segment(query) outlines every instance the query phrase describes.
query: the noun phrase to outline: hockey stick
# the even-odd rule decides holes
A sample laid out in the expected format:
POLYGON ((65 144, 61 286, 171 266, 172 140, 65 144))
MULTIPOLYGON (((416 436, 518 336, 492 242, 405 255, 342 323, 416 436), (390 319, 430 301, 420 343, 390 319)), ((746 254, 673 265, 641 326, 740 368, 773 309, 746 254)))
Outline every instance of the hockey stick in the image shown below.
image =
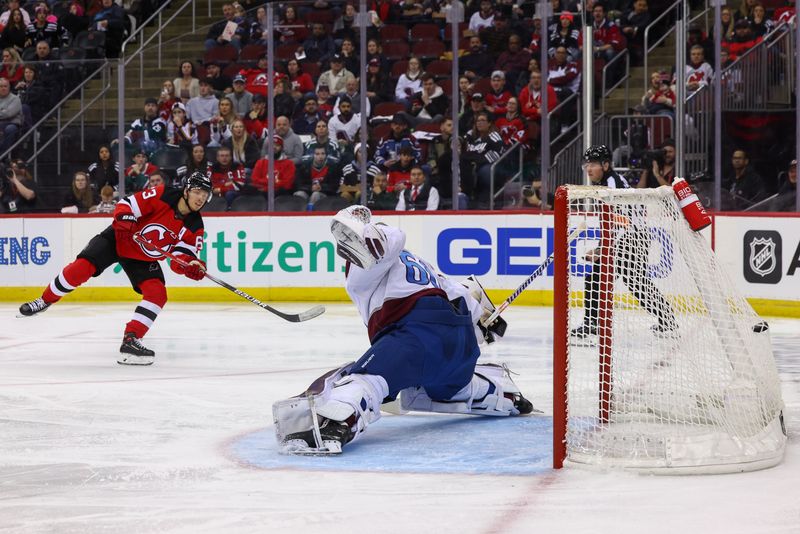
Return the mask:
MULTIPOLYGON (((491 325, 512 302, 517 299, 522 292, 537 278, 543 274, 544 272, 554 260, 554 254, 550 254, 548 257, 505 301, 498 306, 495 310, 482 324, 485 326, 491 325)), ((568 235, 568 244, 577 238, 586 228, 585 222, 581 222, 575 230, 568 235)))
MULTIPOLYGON (((204 276, 219 285, 262 308, 290 322, 303 322, 314 318, 325 312, 325 307, 320 305, 305 311, 298 314, 290 314, 284 313, 264 303, 252 296, 240 290, 204 271, 204 276)), ((186 268, 190 264, 171 253, 160 248, 153 244, 137 233, 134 236, 134 240, 142 245, 159 252, 171 260, 186 268)))

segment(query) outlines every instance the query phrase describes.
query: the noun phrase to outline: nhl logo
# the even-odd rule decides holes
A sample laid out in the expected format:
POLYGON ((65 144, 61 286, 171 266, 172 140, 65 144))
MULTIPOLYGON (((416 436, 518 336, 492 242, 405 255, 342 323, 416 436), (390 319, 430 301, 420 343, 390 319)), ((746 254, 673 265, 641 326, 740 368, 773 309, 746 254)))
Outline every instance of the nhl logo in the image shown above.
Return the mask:
POLYGON ((776 245, 771 237, 767 239, 755 238, 750 241, 750 254, 749 261, 752 271, 762 277, 769 275, 775 270, 777 264, 776 253, 776 245))

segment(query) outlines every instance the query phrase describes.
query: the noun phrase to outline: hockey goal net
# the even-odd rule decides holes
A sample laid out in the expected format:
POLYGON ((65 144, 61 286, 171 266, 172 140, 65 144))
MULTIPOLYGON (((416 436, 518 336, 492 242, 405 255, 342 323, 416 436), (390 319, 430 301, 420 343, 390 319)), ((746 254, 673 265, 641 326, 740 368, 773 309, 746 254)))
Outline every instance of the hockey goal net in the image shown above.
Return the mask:
POLYGON ((607 468, 618 467, 665 473, 713 473, 747 471, 771 466, 781 462, 786 439, 780 386, 766 324, 739 293, 718 262, 705 236, 690 229, 670 187, 646 190, 567 186, 558 189, 555 202, 554 355, 554 467, 561 467, 564 462, 607 468), (576 239, 568 244, 570 232, 586 226, 576 239))

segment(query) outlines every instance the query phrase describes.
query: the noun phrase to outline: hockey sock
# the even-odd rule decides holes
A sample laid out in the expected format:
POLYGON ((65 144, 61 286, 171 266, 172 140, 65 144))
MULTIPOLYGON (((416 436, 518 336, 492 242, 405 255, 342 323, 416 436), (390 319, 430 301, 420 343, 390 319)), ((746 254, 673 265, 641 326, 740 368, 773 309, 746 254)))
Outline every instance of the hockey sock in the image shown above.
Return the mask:
POLYGON ((135 334, 137 338, 142 338, 153 324, 158 315, 167 301, 167 295, 165 286, 159 279, 148 279, 140 284, 139 287, 142 292, 143 298, 136 308, 132 318, 126 325, 125 329, 125 333, 131 332, 135 334))
POLYGON ((53 304, 87 281, 96 271, 95 266, 85 258, 78 258, 75 261, 64 267, 57 277, 46 287, 42 295, 43 300, 48 304, 53 304))

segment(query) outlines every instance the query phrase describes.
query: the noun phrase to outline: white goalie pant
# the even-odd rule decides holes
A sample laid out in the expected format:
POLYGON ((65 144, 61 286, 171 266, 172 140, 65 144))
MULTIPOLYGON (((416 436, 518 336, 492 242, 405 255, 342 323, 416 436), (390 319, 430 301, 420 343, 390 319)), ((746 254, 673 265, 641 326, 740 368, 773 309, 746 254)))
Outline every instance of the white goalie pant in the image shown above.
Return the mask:
POLYGON ((506 396, 507 393, 511 395, 520 394, 520 390, 509 376, 507 368, 493 364, 484 364, 476 366, 471 382, 449 399, 432 400, 423 387, 406 388, 400 392, 400 403, 403 410, 445 413, 499 416, 519 415, 519 411, 514 405, 513 399, 506 396))
POLYGON ((347 374, 353 362, 325 374, 314 382, 303 394, 273 404, 273 415, 278 443, 284 443, 289 434, 317 429, 318 416, 337 421, 349 422, 353 435, 353 442, 366 430, 367 426, 380 418, 380 405, 389 392, 387 382, 381 376, 361 374, 347 374))

